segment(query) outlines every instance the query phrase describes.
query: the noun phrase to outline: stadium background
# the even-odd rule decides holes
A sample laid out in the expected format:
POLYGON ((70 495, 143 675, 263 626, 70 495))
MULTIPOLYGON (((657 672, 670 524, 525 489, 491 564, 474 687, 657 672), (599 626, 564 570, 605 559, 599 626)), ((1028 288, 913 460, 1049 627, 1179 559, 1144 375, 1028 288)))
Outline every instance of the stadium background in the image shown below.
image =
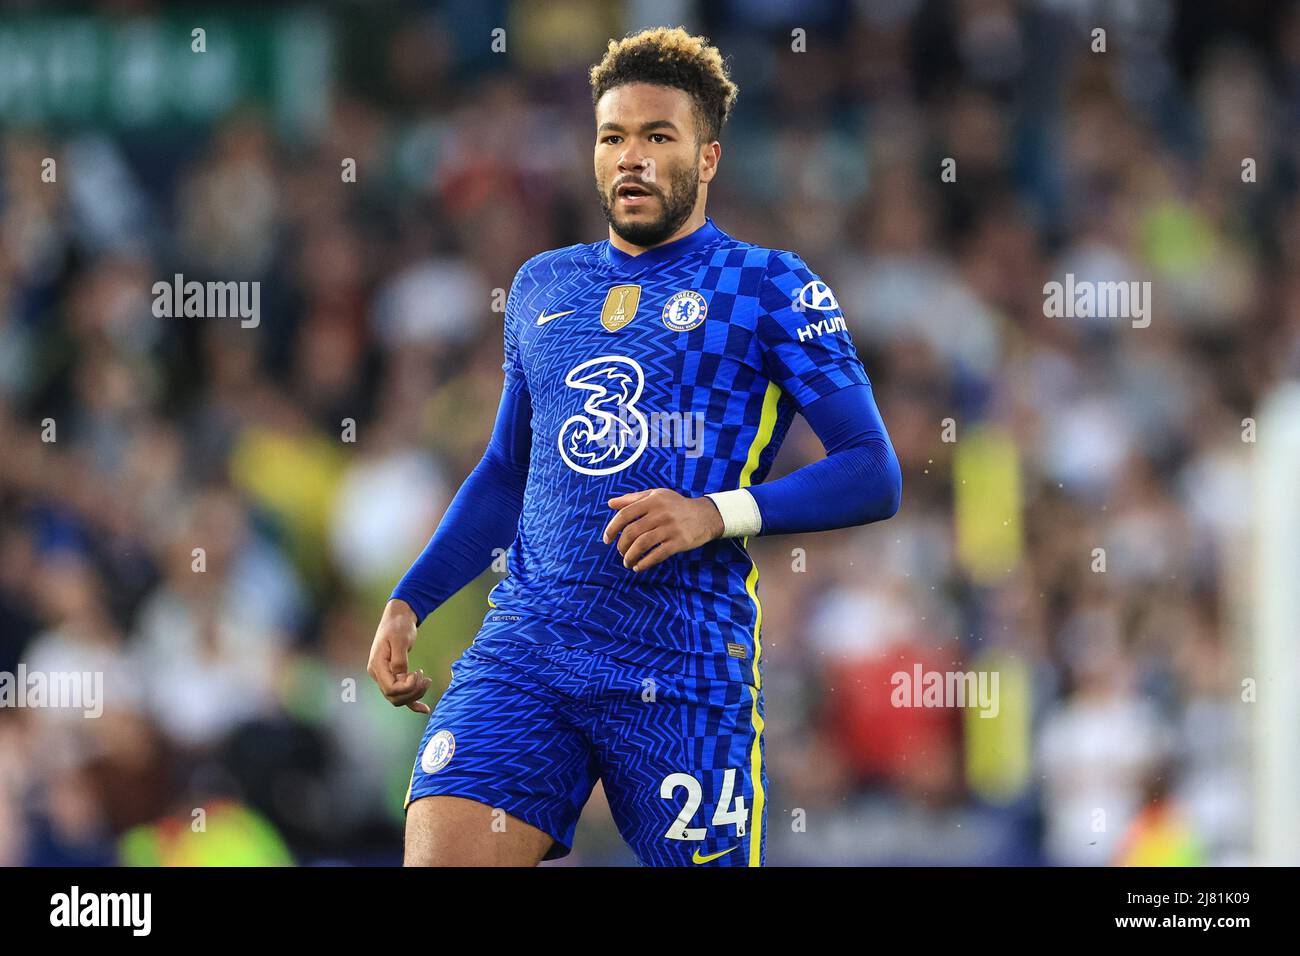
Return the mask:
MULTIPOLYGON (((0 708, 0 863, 380 863, 400 860, 401 802, 424 719, 383 701, 364 670, 380 608, 485 445, 501 383, 501 316, 491 304, 531 253, 606 235, 591 183, 592 118, 585 73, 609 37, 665 22, 708 34, 729 58, 741 92, 707 211, 725 231, 798 253, 836 289, 904 468, 904 507, 882 526, 754 541, 764 606, 771 864, 1251 863, 1272 859, 1260 829, 1257 707, 1242 682, 1270 680, 1253 669, 1254 535, 1269 519, 1251 512, 1256 446, 1245 434, 1265 397, 1300 372, 1300 15, 1293 4, 973 0, 946 2, 743 1, 461 3, 169 8, 149 3, 9 6, 0 30, 0 669, 102 670, 108 699, 101 720, 55 710, 0 708), (1152 323, 1044 317, 1043 283, 1065 276, 1153 282, 1152 323), (927 669, 997 671, 1001 713, 890 707, 889 675, 919 662, 927 669), (150 287, 178 272, 190 280, 261 281, 261 320, 154 318, 150 287), (191 52, 192 28, 205 28, 207 53, 191 52), (207 572, 191 571, 193 547, 206 549, 207 572), (956 182, 940 181, 943 159, 956 159, 956 182)), ((490 572, 423 625, 413 661, 435 675, 431 705, 482 614, 490 572)), ((630 863, 596 791, 567 864, 630 863)), ((816 440, 800 422, 780 455, 778 474, 819 456, 816 440)))

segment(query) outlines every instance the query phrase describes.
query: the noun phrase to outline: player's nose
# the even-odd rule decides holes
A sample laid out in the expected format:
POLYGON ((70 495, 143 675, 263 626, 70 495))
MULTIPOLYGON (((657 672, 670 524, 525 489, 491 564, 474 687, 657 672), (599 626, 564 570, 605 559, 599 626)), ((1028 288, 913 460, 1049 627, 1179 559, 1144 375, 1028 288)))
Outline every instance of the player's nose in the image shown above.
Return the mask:
POLYGON ((647 158, 638 150, 630 146, 620 156, 618 166, 619 172, 629 174, 641 174, 647 167, 647 158))

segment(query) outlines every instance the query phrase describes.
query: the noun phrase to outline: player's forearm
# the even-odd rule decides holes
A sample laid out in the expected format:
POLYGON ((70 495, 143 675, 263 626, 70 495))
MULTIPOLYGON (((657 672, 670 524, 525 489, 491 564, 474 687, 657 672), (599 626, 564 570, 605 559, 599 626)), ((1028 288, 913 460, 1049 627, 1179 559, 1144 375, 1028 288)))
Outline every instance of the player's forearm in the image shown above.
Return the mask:
POLYGON ((420 623, 439 606, 489 567, 495 550, 509 548, 519 528, 519 513, 524 505, 524 486, 526 477, 504 470, 486 458, 465 479, 438 527, 391 595, 407 601, 420 623))
POLYGON ((528 473, 528 451, 531 441, 531 404, 527 394, 505 390, 488 450, 457 492, 431 539, 389 596, 408 603, 420 621, 490 566, 495 550, 508 548, 516 536, 528 473))
POLYGON ((900 465, 868 386, 853 386, 809 405, 803 412, 827 451, 827 456, 774 481, 714 496, 727 528, 725 535, 815 532, 856 526, 893 517, 900 505, 902 481, 900 465))
POLYGON ((901 472, 896 455, 888 441, 875 440, 861 446, 843 449, 772 482, 750 488, 761 518, 760 535, 822 531, 861 525, 891 517, 897 512, 901 499, 901 472))
POLYGON ((486 455, 460 488, 431 539, 393 591, 390 597, 403 599, 416 613, 418 623, 450 597, 489 567, 495 550, 508 548, 516 535, 527 473, 517 474, 486 455))

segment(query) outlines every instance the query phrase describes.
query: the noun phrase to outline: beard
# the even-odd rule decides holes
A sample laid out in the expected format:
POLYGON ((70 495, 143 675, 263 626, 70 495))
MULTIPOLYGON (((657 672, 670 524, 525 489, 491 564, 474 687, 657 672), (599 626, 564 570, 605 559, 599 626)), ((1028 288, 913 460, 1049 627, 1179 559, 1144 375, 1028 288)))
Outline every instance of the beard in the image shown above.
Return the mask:
POLYGON ((603 214, 613 231, 628 243, 645 248, 663 243, 689 218, 698 197, 699 185, 698 169, 691 167, 671 176, 667 194, 658 188, 658 184, 641 181, 639 184, 650 192, 660 201, 661 213, 653 219, 641 219, 619 222, 615 217, 616 197, 598 186, 598 194, 603 214))

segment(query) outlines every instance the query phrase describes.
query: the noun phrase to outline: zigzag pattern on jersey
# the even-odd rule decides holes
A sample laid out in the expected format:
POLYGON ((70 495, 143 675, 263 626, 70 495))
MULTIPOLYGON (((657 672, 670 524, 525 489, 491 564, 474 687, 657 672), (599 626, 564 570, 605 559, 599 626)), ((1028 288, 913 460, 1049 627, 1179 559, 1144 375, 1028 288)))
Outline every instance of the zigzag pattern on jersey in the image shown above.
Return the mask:
MULTIPOLYGON (((737 337, 752 336, 753 310, 733 309, 738 295, 756 295, 767 252, 735 243, 700 251, 641 274, 615 276, 593 252, 550 255, 530 264, 516 334, 533 401, 535 427, 542 432, 530 464, 530 478, 564 501, 595 501, 595 511, 577 516, 578 534, 572 510, 528 509, 508 562, 511 578, 493 593, 495 605, 545 614, 550 607, 582 608, 582 628, 604 628, 608 636, 671 646, 678 654, 718 656, 724 631, 739 643, 752 629, 754 609, 743 588, 748 565, 735 562, 732 544, 720 543, 692 556, 680 555, 647 572, 634 574, 624 569, 616 549, 599 538, 613 511, 604 506, 608 498, 642 488, 668 486, 694 494, 735 485, 757 422, 762 396, 748 397, 757 371, 753 363, 720 361, 724 351, 748 350, 737 337), (612 475, 594 476, 572 471, 555 451, 552 436, 578 407, 570 388, 556 385, 575 364, 597 356, 631 353, 646 374, 639 405, 644 412, 686 412, 707 408, 700 455, 693 458, 680 448, 648 447, 634 465, 612 475), (706 292, 711 320, 686 334, 669 331, 659 320, 665 301, 682 288, 706 292), (639 281, 643 287, 638 312, 629 326, 609 334, 598 321, 609 287, 639 281), (530 329, 524 315, 570 310, 574 313, 530 329)), ((737 676, 744 672, 727 660, 685 664, 687 673, 700 669, 711 676, 737 676)))
MULTIPOLYGON (((655 304, 643 289, 637 315, 628 326, 612 334, 599 323, 600 312, 610 286, 627 283, 615 276, 593 283, 590 276, 607 274, 600 261, 591 255, 569 264, 573 273, 585 276, 585 288, 568 287, 566 296, 543 308, 575 310, 574 314, 520 335, 534 408, 535 453, 530 462, 530 485, 535 477, 551 499, 575 505, 569 508, 528 508, 521 522, 516 554, 522 563, 516 580, 544 583, 546 603, 582 609, 584 623, 628 634, 650 634, 681 627, 675 572, 664 565, 645 575, 636 575, 624 568, 616 548, 601 541, 602 530, 615 513, 605 505, 608 499, 627 492, 671 483, 670 450, 648 447, 631 466, 609 475, 588 475, 572 470, 558 453, 557 442, 563 422, 581 410, 584 395, 563 383, 568 371, 582 362, 604 355, 632 356, 644 373, 644 386, 638 405, 642 413, 671 410, 669 385, 675 376, 676 352, 669 331, 660 325, 657 335, 644 332, 655 304)), ((552 284, 566 289, 562 279, 552 284)))
POLYGON ((608 242, 572 246, 534 257, 518 272, 507 306, 506 365, 530 390, 534 442, 519 531, 507 557, 508 576, 491 595, 497 610, 548 619, 537 637, 679 672, 755 683, 757 605, 746 589, 753 563, 737 541, 716 541, 637 574, 624 568, 618 550, 600 539, 614 513, 607 500, 625 493, 663 486, 694 496, 764 481, 797 409, 839 388, 868 381, 849 338, 825 323, 838 309, 807 311, 796 303, 815 276, 797 255, 737 241, 708 223, 695 246, 634 257, 615 252, 608 242), (694 448, 630 445, 613 452, 589 444, 615 413, 628 408, 628 374, 642 380, 634 410, 655 425, 655 413, 667 414, 669 427, 704 425, 694 448), (684 332, 664 325, 661 312, 675 294, 690 289, 709 305, 699 325, 684 332), (601 326, 600 315, 612 286, 639 285, 640 297, 632 319, 612 333, 601 326), (610 358, 607 392, 572 386, 569 375, 580 368, 583 385, 603 385, 598 358, 610 358), (542 313, 565 313, 538 327, 536 317, 542 313))

